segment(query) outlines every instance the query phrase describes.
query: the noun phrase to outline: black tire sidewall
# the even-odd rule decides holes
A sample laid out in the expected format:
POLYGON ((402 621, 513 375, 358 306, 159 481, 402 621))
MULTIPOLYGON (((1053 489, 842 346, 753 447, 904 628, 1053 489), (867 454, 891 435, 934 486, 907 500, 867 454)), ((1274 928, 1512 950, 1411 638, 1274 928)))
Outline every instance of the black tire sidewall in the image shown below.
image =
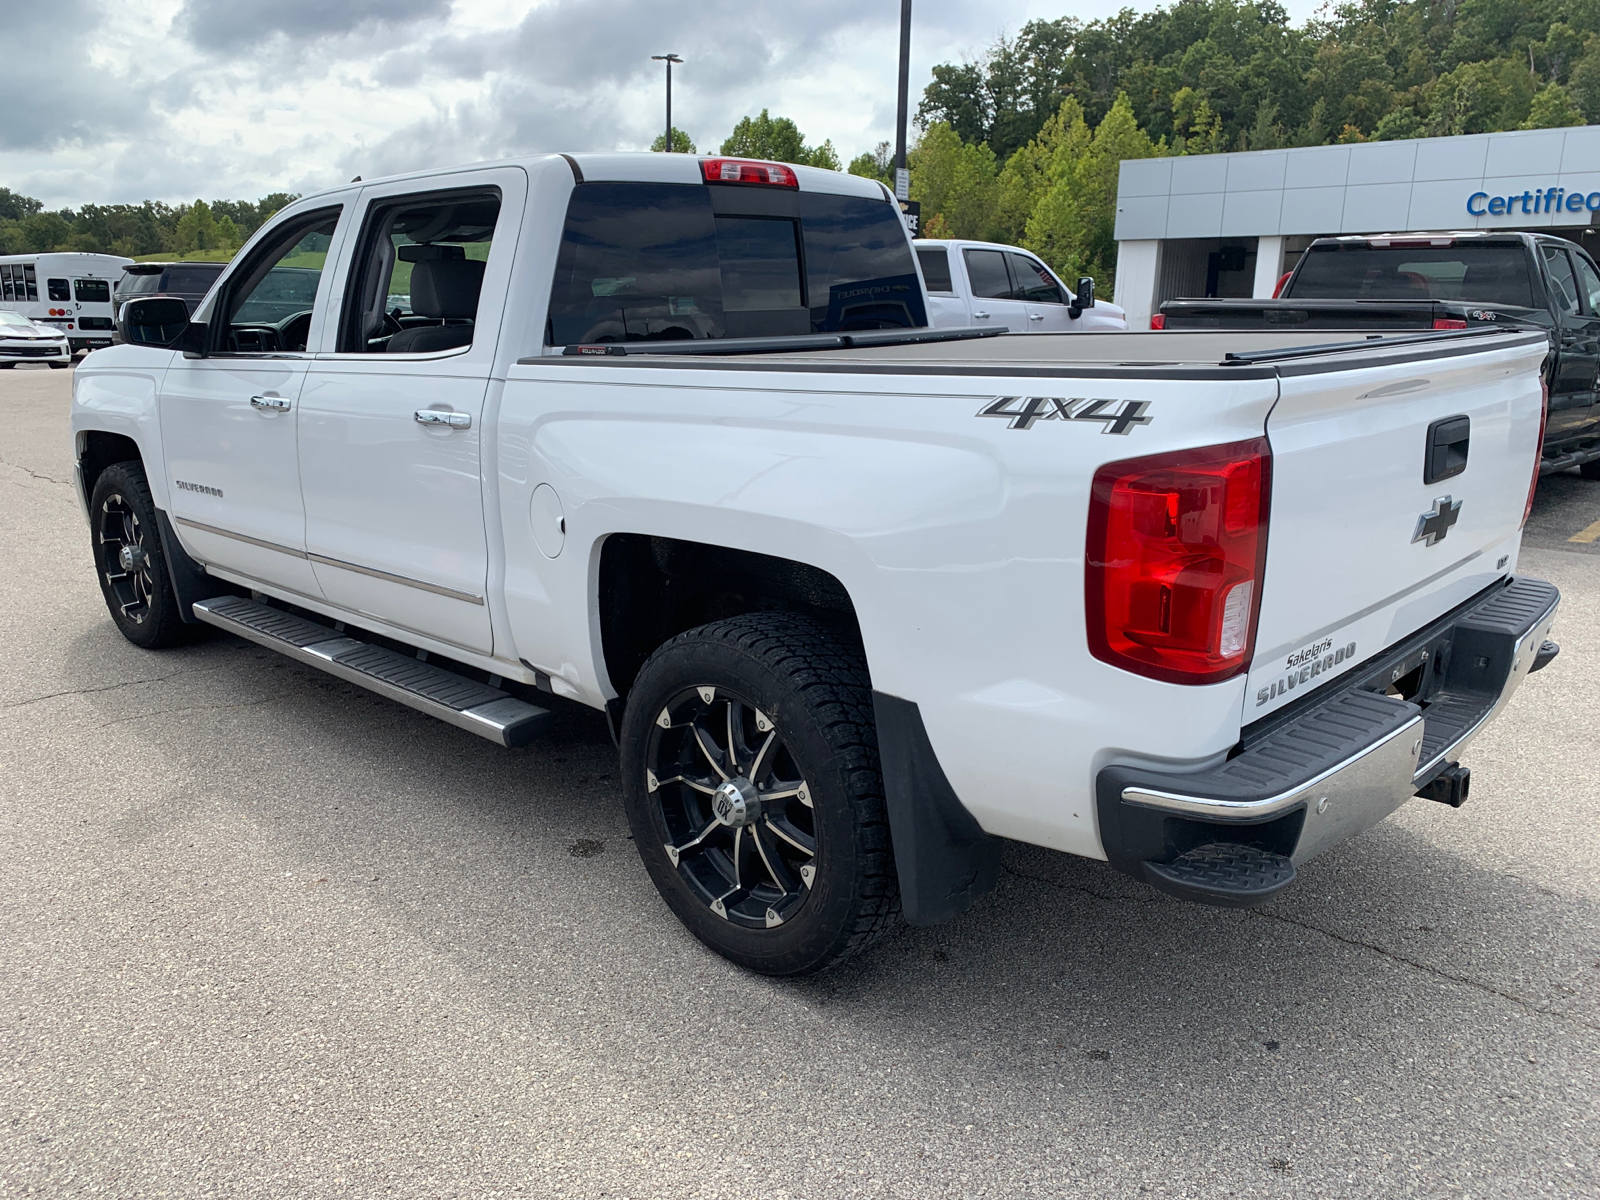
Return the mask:
POLYGON ((111 618, 126 639, 141 648, 153 649, 183 641, 186 629, 177 610, 177 599, 172 588, 160 534, 159 519, 144 471, 138 463, 129 462, 110 465, 96 479, 90 501, 91 542, 96 575, 111 618), (144 544, 150 557, 152 590, 149 615, 144 622, 133 622, 123 615, 106 578, 105 552, 99 541, 99 526, 102 503, 113 493, 121 495, 147 531, 144 544))
POLYGON ((760 658, 727 641, 697 636, 694 631, 660 649, 645 665, 630 690, 620 738, 624 799, 632 834, 647 869, 669 907, 702 942, 739 965, 770 975, 794 975, 816 970, 837 958, 851 939, 862 904, 863 851, 848 768, 825 735, 817 713, 760 658), (682 877, 665 853, 666 833, 644 779, 655 718, 667 703, 689 688, 700 686, 723 688, 769 715, 812 790, 817 842, 817 872, 804 904, 783 926, 751 930, 718 917, 682 877))

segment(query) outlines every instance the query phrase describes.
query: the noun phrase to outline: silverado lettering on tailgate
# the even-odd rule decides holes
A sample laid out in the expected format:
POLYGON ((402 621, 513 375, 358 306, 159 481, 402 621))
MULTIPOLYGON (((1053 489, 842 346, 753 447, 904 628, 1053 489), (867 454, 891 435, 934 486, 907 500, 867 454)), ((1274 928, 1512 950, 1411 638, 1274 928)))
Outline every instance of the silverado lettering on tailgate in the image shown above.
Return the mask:
POLYGON ((1334 667, 1355 658, 1356 642, 1335 648, 1331 637, 1288 655, 1283 668, 1287 673, 1282 679, 1258 690, 1256 703, 1258 707, 1309 682, 1334 667))

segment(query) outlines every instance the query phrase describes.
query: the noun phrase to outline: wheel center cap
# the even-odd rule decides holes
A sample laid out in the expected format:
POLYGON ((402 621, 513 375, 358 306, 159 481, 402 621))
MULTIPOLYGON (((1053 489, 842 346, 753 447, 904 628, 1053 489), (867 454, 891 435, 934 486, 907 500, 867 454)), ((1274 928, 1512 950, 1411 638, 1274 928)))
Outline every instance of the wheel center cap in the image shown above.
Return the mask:
POLYGON ((147 562, 147 555, 142 547, 131 544, 124 544, 119 551, 118 556, 119 564, 123 570, 131 572, 144 569, 147 562))
POLYGON ((761 809, 761 798, 754 784, 747 778, 741 776, 725 782, 713 792, 712 803, 714 816, 722 824, 732 829, 750 824, 759 817, 761 809))

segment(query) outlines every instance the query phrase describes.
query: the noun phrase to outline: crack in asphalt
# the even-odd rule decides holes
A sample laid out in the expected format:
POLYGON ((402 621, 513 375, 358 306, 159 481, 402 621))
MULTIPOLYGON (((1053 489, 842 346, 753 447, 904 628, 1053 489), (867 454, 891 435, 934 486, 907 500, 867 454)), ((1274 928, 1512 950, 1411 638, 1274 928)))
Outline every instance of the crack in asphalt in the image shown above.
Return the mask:
POLYGON ((22 700, 0 704, 0 710, 6 710, 25 706, 51 699, 67 696, 96 694, 144 684, 159 683, 193 673, 186 669, 156 678, 125 681, 97 687, 70 689, 22 700))
POLYGON ((5 465, 21 472, 36 480, 44 481, 62 486, 71 486, 71 482, 40 474, 21 464, 13 462, 0 456, 0 465, 5 465))
MULTIPOLYGON (((1316 925, 1280 914, 1256 909, 1245 910, 1249 917, 1276 921, 1325 936, 1330 939, 1352 947, 1369 951, 1400 965, 1407 966, 1442 980, 1465 986, 1510 1002, 1532 1013, 1548 1016, 1600 1033, 1600 1025, 1470 977, 1453 973, 1395 952, 1373 943, 1342 935, 1316 925)), ((1106 894, 1081 885, 1064 883, 1019 871, 1002 864, 1002 871, 1017 878, 1029 880, 1064 891, 1078 892, 1098 899, 1116 902, 1134 901, 1146 904, 1160 904, 1170 902, 1158 894, 1148 898, 1106 894)))
POLYGON ((157 710, 136 714, 103 723, 95 727, 102 729, 119 724, 149 719, 154 717, 195 712, 217 712, 263 706, 280 700, 290 693, 282 692, 260 699, 232 704, 216 705, 199 705, 157 710))

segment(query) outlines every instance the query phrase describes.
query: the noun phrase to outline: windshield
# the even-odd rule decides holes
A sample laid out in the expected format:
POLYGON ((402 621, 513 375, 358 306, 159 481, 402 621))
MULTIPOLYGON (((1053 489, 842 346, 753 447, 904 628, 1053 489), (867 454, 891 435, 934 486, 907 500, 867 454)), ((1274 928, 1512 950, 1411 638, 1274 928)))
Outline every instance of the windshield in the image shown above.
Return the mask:
POLYGON ((1356 299, 1457 300, 1530 307, 1534 304, 1527 253, 1520 243, 1482 245, 1377 247, 1368 245, 1311 247, 1283 296, 1295 299, 1356 299))
POLYGON ((886 202, 856 197, 677 184, 592 183, 575 190, 570 201, 551 299, 547 341, 552 345, 803 334, 858 329, 923 327, 927 321, 912 254, 897 210, 886 202))

